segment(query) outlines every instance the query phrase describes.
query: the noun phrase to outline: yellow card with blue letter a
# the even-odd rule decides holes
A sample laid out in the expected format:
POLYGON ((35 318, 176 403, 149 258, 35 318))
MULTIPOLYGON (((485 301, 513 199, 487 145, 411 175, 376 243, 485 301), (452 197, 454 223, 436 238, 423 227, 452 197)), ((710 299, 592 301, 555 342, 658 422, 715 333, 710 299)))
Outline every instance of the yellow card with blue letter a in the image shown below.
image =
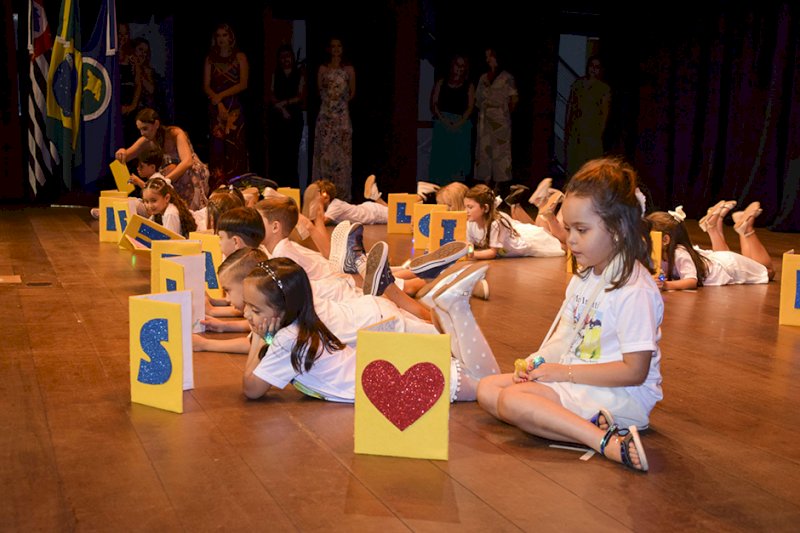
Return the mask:
POLYGON ((152 241, 150 256, 151 270, 151 293, 160 292, 159 286, 161 259, 165 257, 169 257, 202 254, 202 242, 195 240, 182 240, 152 241))
POLYGON ((447 211, 447 206, 440 204, 425 204, 418 202, 413 205, 412 227, 413 243, 414 250, 425 250, 429 248, 431 227, 431 217, 434 212, 443 211, 447 211))
POLYGON ((215 234, 199 232, 189 232, 189 240, 199 240, 202 244, 202 252, 206 258, 205 263, 205 284, 206 290, 210 297, 215 298, 224 298, 224 293, 219 282, 217 271, 223 259, 220 240, 219 236, 215 234))
POLYGON ((388 208, 387 233, 394 234, 412 234, 412 221, 414 204, 420 201, 419 196, 415 194, 395 193, 388 194, 388 208))
POLYGON ((183 391, 193 388, 193 367, 191 337, 191 293, 187 291, 172 292, 129 297, 130 331, 130 367, 131 401, 142 404, 179 413, 183 413, 183 391))
POLYGON ((800 326, 800 254, 796 254, 793 249, 783 254, 780 288, 779 324, 783 325, 800 326))
POLYGON ((206 330, 201 322, 205 317, 205 287, 204 278, 205 258, 203 254, 190 255, 164 256, 160 259, 159 280, 157 292, 171 292, 189 290, 192 295, 192 333, 200 333, 206 330))
POLYGON ((300 196, 300 188, 284 187, 279 187, 277 190, 278 193, 282 194, 291 198, 294 200, 299 211, 301 209, 300 196))
POLYGON ((448 433, 450 398, 450 379, 458 379, 450 376, 450 336, 445 335, 377 332, 360 330, 357 337, 356 383, 354 422, 354 453, 447 460, 448 456, 448 433))
POLYGON ((119 241, 119 247, 123 249, 150 251, 153 242, 161 240, 183 240, 184 237, 172 231, 157 223, 137 214, 133 214, 130 218, 119 241))
POLYGON ((467 242, 467 218, 466 211, 442 211, 432 213, 431 216, 429 253, 449 242, 456 241, 467 242))

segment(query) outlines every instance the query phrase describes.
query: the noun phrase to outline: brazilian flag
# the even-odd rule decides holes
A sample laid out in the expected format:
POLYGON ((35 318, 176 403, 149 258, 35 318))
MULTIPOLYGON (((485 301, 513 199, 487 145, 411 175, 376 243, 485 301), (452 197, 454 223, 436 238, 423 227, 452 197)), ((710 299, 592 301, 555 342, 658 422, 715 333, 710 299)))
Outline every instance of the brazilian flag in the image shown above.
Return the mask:
POLYGON ((70 190, 72 183, 72 167, 81 163, 80 151, 78 147, 81 118, 82 76, 82 63, 79 14, 77 0, 62 0, 58 31, 52 51, 47 83, 47 95, 46 100, 48 136, 56 146, 61 156, 64 183, 70 190))

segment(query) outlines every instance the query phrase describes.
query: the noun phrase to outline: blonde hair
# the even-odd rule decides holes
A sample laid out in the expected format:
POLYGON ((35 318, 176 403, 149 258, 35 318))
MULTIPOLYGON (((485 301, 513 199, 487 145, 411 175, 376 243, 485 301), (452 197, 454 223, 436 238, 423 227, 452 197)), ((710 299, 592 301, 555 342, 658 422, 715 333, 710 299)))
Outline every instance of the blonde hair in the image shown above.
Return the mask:
POLYGON ((437 204, 442 204, 447 206, 449 211, 465 211, 464 199, 469 189, 464 183, 458 182, 452 182, 436 191, 436 200, 437 204))

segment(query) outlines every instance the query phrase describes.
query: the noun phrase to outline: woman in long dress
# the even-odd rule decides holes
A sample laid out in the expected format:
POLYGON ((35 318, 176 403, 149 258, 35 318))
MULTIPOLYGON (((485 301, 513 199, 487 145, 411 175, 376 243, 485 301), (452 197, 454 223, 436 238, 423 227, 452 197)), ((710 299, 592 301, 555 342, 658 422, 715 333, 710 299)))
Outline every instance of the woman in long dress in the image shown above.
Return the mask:
POLYGON ((475 91, 473 84, 468 81, 468 63, 465 57, 456 54, 451 61, 449 72, 436 83, 431 95, 431 109, 434 119, 428 182, 444 186, 453 181, 464 182, 472 169, 471 145, 472 129, 471 115, 474 107, 475 91))
POLYGON ((354 68, 343 60, 343 46, 340 39, 332 38, 329 45, 330 60, 319 68, 317 80, 321 100, 321 104, 316 124, 312 170, 312 180, 327 179, 335 183, 339 199, 349 201, 351 197, 352 181, 352 127, 349 110, 349 103, 355 95, 356 79, 354 68))
POLYGON ((587 63, 587 75, 578 79, 571 85, 566 122, 567 145, 566 152, 567 178, 571 177, 586 162, 603 156, 603 135, 606 125, 609 112, 611 93, 609 85, 602 81, 602 66, 599 58, 592 56, 587 63))
POLYGON ((248 172, 249 164, 245 127, 245 117, 240 94, 248 88, 249 67, 246 55, 237 48, 235 35, 232 28, 227 24, 219 24, 215 30, 212 47, 205 61, 204 76, 204 90, 209 100, 209 113, 211 137, 209 160, 212 190, 229 179, 248 172))

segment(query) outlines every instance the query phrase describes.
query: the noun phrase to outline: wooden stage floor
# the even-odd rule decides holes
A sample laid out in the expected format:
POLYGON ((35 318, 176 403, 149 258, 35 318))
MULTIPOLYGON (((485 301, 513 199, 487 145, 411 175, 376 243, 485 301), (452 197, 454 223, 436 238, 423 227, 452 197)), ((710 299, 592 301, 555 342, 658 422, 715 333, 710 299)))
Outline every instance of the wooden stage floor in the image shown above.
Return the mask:
MULTIPOLYGON (((776 261, 777 280, 767 285, 735 286, 666 293, 662 344, 665 399, 655 409, 643 439, 652 470, 644 476, 599 457, 582 462, 580 452, 551 448, 549 441, 529 436, 490 417, 473 402, 451 405, 449 461, 418 460, 353 454, 353 407, 304 398, 295 389, 274 392, 261 401, 245 401, 240 388, 245 355, 195 353, 195 389, 184 394, 185 412, 181 415, 130 403, 128 344, 128 296, 149 292, 149 264, 110 244, 98 243, 98 227, 86 208, 6 208, 0 212, 0 276, 19 275, 22 283, 0 285, 0 365, 2 442, 0 528, 4 531, 207 531, 519 531, 798 531, 800 514, 800 327, 778 326, 781 254, 792 247, 800 250, 800 235, 758 231, 776 261)), ((538 346, 561 302, 567 280, 563 259, 522 258, 492 261, 487 277, 492 291, 489 301, 472 300, 474 312, 504 372, 538 346)), ((411 251, 408 236, 388 236, 393 264, 399 264, 411 251)), ((386 236, 384 226, 371 226, 365 233, 366 245, 386 236)), ((692 234, 702 246, 709 242, 692 221, 692 234)), ((739 249, 735 233, 726 227, 734 249, 739 249)))

